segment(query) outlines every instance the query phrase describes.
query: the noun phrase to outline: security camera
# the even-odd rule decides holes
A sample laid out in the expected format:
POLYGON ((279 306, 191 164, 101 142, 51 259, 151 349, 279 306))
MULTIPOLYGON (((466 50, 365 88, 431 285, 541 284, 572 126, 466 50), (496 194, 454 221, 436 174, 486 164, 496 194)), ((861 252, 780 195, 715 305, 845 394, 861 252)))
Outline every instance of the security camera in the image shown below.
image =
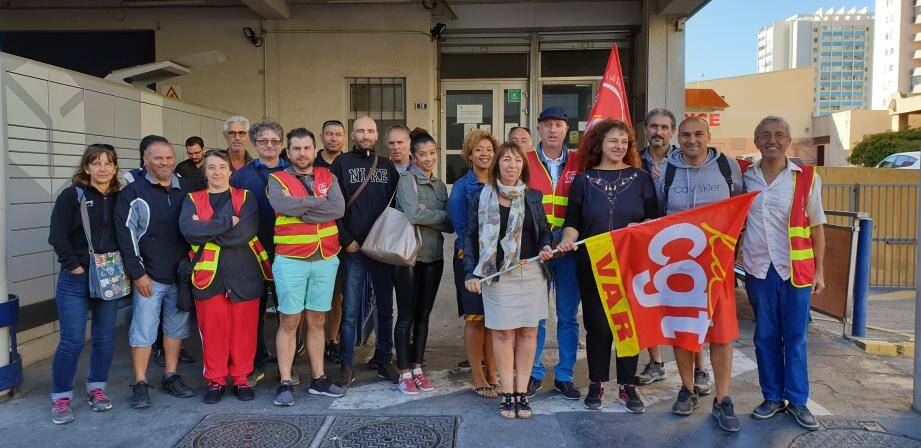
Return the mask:
POLYGON ((243 34, 245 38, 246 38, 257 48, 262 46, 264 42, 263 38, 259 35, 250 27, 243 27, 243 34))
POLYGON ((430 35, 433 41, 439 40, 442 36, 447 28, 445 24, 438 22, 430 31, 430 35))

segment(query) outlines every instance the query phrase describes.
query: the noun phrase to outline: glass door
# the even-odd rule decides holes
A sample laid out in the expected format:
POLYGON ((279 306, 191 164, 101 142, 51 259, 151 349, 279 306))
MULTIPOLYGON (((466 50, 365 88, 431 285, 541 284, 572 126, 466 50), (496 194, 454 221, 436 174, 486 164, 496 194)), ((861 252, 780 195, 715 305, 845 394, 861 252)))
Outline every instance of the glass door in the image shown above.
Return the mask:
POLYGON ((509 129, 527 122, 527 90, 525 81, 443 81, 442 85, 441 136, 441 146, 442 152, 440 174, 447 184, 451 184, 467 172, 467 164, 460 158, 465 137, 474 130, 484 130, 492 133, 500 143, 505 140, 509 129))
POLYGON ((593 81, 575 82, 557 81, 549 82, 545 81, 542 86, 541 93, 541 110, 551 107, 563 107, 568 117, 569 132, 565 141, 568 148, 576 149, 586 128, 593 105, 595 92, 597 91, 597 82, 593 81))

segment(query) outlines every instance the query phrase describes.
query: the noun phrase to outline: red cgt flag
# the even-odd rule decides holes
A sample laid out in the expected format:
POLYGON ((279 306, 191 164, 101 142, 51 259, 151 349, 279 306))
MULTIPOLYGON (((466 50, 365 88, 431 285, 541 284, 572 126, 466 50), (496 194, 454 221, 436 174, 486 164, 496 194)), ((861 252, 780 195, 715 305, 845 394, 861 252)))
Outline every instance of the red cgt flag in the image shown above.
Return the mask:
POLYGON ((619 56, 618 48, 615 42, 612 47, 599 91, 596 96, 590 116, 588 128, 597 122, 607 119, 614 119, 622 121, 632 126, 619 56))
POLYGON ((585 241, 600 296, 613 333, 618 357, 633 356, 649 346, 672 345, 698 352, 706 341, 725 343, 738 337, 738 324, 735 314, 734 287, 734 256, 737 239, 757 191, 638 225, 594 236, 585 241))

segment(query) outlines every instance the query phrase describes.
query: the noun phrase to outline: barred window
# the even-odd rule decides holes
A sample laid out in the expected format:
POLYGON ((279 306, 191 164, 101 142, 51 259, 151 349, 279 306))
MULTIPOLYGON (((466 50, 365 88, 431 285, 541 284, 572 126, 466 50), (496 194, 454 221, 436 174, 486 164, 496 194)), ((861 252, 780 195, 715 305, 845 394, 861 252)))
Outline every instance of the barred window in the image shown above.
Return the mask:
POLYGON ((406 111, 405 78, 381 78, 346 78, 349 95, 349 104, 348 129, 352 129, 352 124, 356 118, 367 115, 375 120, 378 128, 379 137, 376 147, 377 153, 382 156, 388 156, 385 139, 386 130, 393 125, 406 125, 406 111))

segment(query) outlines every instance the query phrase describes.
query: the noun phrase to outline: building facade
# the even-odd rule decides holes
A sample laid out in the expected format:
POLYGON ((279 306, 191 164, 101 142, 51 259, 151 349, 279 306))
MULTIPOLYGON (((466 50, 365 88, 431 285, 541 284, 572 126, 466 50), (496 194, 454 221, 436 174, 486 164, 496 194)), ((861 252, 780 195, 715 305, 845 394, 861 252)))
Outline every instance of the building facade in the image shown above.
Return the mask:
POLYGON ((813 67, 816 72, 813 100, 813 111, 815 115, 825 115, 839 111, 860 108, 870 108, 874 33, 874 14, 868 12, 866 8, 846 10, 842 8, 835 10, 831 8, 810 14, 795 15, 783 21, 778 21, 759 30, 757 45, 757 69, 759 73, 807 67, 813 67))
POLYGON ((914 1, 886 0, 876 0, 876 21, 874 36, 874 45, 875 51, 873 63, 872 103, 873 109, 890 109, 893 94, 902 96, 921 93, 921 4, 914 1))

